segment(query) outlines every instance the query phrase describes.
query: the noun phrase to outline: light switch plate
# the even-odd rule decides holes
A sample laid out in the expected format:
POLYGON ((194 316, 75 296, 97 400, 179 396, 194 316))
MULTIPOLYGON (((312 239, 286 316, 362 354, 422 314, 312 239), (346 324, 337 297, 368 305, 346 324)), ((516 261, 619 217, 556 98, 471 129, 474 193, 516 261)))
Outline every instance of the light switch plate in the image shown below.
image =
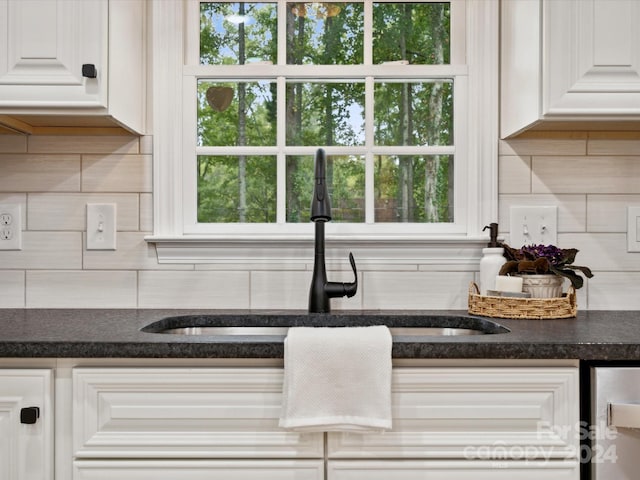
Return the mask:
POLYGON ((542 244, 547 245, 557 243, 557 206, 512 206, 510 210, 510 245, 514 248, 519 248, 524 245, 542 244))
POLYGON ((627 252, 640 252, 640 206, 627 206, 627 252))
POLYGON ((116 250, 116 204, 87 204, 87 250, 116 250))

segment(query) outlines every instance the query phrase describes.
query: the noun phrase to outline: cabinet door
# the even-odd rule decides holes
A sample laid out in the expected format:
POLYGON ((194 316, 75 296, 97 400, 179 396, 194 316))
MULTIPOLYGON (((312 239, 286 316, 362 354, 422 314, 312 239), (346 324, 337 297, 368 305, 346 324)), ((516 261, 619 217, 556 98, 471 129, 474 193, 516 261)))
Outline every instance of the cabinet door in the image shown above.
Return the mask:
POLYGON ((571 367, 480 367, 476 368, 447 367, 443 368, 395 368, 393 373, 392 396, 393 429, 389 432, 354 435, 335 433, 328 433, 328 454, 330 458, 416 458, 465 459, 469 460, 575 458, 579 450, 579 404, 578 369, 571 367))
POLYGON ((75 456, 81 458, 321 458, 323 454, 323 435, 319 433, 300 433, 286 431, 278 427, 282 398, 283 369, 279 368, 76 368, 73 373, 73 441, 75 456))
MULTIPOLYGON (((0 480, 47 480, 53 478, 53 420, 51 371, 47 370, 28 370, 0 369, 0 480), (21 423, 21 410, 30 407, 38 407, 40 416, 33 423, 21 423)), ((22 421, 31 421, 25 417, 22 421)))
POLYGON ((108 8, 108 0, 0 0, 0 63, 0 107, 93 107, 106 105, 107 93, 101 82, 106 81, 106 59, 108 8), (97 78, 82 77, 82 64, 93 64, 97 69, 97 78))
POLYGON ((127 461, 114 460, 104 461, 87 461, 74 461, 74 480, 112 480, 116 478, 120 480, 186 480, 323 480, 324 476, 323 462, 319 460, 264 461, 256 460, 182 461, 155 461, 151 460, 127 461))
POLYGON ((627 0, 604 0, 550 1, 543 2, 543 23, 546 35, 543 41, 543 57, 548 63, 542 67, 547 70, 546 76, 548 90, 544 96, 542 108, 545 116, 594 115, 617 115, 620 119, 625 115, 640 115, 640 32, 637 26, 640 21, 640 2, 627 0))
POLYGON ((440 461, 329 461, 327 468, 327 480, 334 480, 436 480, 579 480, 580 476, 578 460, 572 461, 522 462, 440 461))

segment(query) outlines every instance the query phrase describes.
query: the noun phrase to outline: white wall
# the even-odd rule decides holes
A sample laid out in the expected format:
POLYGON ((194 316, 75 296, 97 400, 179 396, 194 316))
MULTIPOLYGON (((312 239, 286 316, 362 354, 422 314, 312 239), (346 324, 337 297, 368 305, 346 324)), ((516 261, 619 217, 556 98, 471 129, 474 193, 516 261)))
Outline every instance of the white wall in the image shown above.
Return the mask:
MULTIPOLYGON (((23 251, 0 251, 0 307, 179 308, 271 308, 306 309, 312 263, 293 267, 259 264, 252 268, 216 265, 157 265, 154 247, 143 240, 152 231, 152 166, 151 137, 112 136, 108 137, 30 136, 0 135, 0 202, 20 203, 23 207, 23 251), (118 251, 86 251, 84 234, 86 203, 117 203, 118 251)), ((508 209, 509 205, 550 204, 559 205, 559 246, 580 248, 577 263, 591 266, 596 274, 579 293, 580 308, 601 309, 640 309, 640 254, 626 254, 626 205, 640 205, 640 132, 555 132, 500 143, 500 221, 502 233, 508 233, 508 209)), ((364 268, 359 274, 360 292, 353 299, 333 301, 333 309, 389 309, 444 308, 466 309, 467 285, 475 278, 477 266, 401 265, 364 268)), ((350 280, 351 274, 347 263, 341 271, 330 272, 331 280, 350 280)))

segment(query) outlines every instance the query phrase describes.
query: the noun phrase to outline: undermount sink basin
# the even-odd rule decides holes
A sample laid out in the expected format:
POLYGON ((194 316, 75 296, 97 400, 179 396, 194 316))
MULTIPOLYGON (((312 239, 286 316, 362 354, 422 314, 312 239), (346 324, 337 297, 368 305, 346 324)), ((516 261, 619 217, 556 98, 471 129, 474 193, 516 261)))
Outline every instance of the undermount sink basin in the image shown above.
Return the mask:
POLYGON ((329 327, 388 325, 393 337, 403 337, 463 336, 508 333, 508 329, 492 321, 478 317, 435 315, 386 315, 382 314, 342 315, 294 315, 290 314, 272 315, 251 314, 247 315, 190 315, 167 317, 145 326, 141 330, 147 333, 190 336, 245 337, 286 337, 289 328, 294 326, 329 327))
MULTIPOLYGON (((288 326, 274 326, 254 327, 236 326, 234 327, 187 327, 169 328, 156 333, 162 333, 180 335, 197 335, 230 336, 246 335, 253 336, 286 336, 289 328, 288 326)), ((481 335, 487 333, 480 330, 469 329, 465 328, 452 328, 446 327, 442 328, 432 327, 390 327, 391 336, 442 336, 465 335, 481 335)))

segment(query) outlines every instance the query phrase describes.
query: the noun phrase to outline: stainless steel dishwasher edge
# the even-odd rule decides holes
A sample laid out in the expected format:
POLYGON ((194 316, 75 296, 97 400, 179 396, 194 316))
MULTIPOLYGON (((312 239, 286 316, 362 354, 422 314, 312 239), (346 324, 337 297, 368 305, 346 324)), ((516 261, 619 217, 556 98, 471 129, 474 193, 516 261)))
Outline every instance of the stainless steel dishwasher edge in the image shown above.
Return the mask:
POLYGON ((587 453, 589 457, 581 460, 590 460, 591 468, 591 480, 637 480, 640 476, 640 367, 599 367, 591 367, 591 424, 589 434, 591 438, 591 447, 587 453))

